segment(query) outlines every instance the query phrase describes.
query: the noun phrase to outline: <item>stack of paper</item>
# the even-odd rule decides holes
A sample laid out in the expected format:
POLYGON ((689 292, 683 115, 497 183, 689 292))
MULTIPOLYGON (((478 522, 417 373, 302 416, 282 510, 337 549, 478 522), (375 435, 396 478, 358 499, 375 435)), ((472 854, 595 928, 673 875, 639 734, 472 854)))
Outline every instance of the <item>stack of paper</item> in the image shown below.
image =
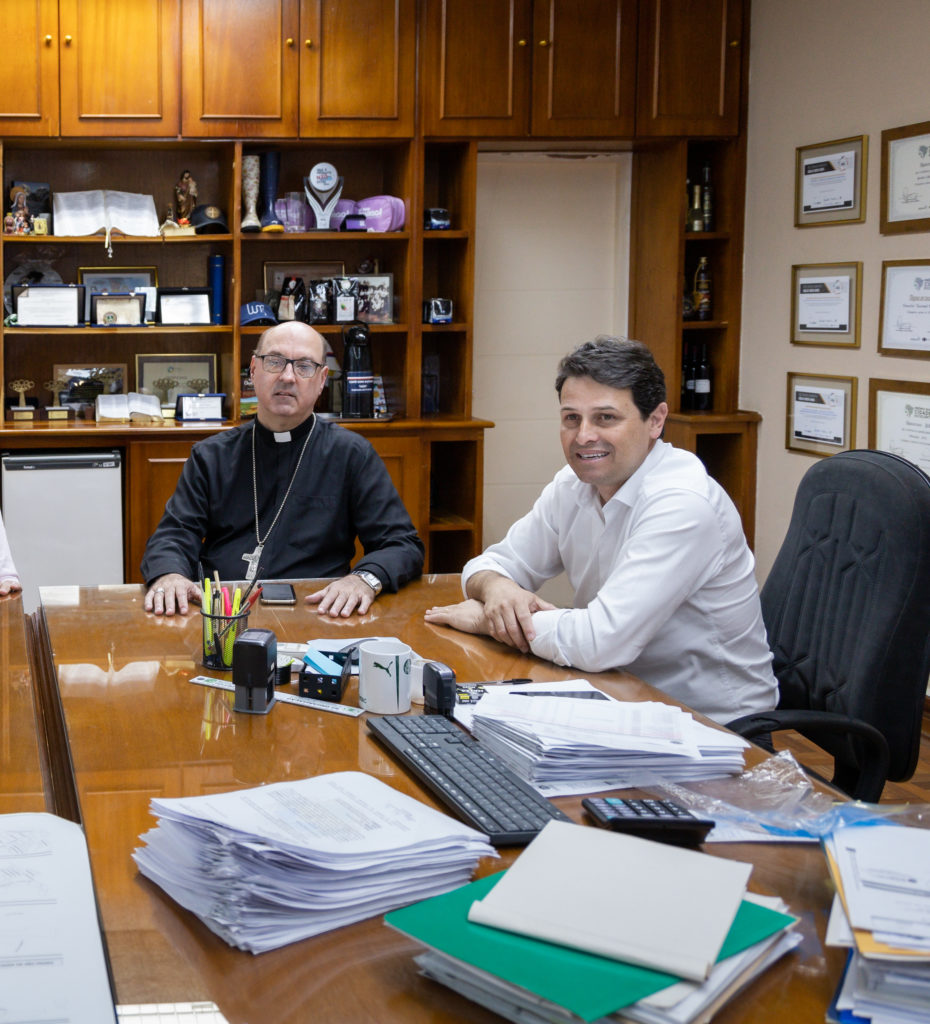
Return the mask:
POLYGON ((520 1023, 597 1021, 609 1014, 653 1024, 685 1024, 731 997, 741 986, 800 940, 788 930, 795 920, 782 912, 777 902, 746 897, 744 888, 751 866, 616 833, 551 821, 506 873, 486 878, 451 893, 388 914, 385 922, 428 946, 416 960, 425 974, 502 1015, 520 1023))
POLYGON ((147 844, 132 853, 140 871, 232 945, 257 953, 385 912, 428 894, 443 893, 469 880, 480 857, 497 855, 486 836, 364 774, 347 772, 216 795, 152 800, 152 811, 160 817, 158 826, 141 837, 147 844))
POLYGON ((747 741, 735 734, 698 723, 689 712, 658 702, 619 702, 598 691, 585 680, 489 688, 476 705, 456 708, 455 716, 474 732, 484 745, 523 778, 549 796, 652 784, 662 781, 682 782, 713 779, 742 772, 747 741))
POLYGON ((851 947, 850 957, 831 1011, 835 1020, 879 1019, 886 1024, 927 1022, 930 1003, 930 831, 893 824, 850 825, 836 830, 824 843, 828 862, 838 893, 827 934, 827 943, 851 947))

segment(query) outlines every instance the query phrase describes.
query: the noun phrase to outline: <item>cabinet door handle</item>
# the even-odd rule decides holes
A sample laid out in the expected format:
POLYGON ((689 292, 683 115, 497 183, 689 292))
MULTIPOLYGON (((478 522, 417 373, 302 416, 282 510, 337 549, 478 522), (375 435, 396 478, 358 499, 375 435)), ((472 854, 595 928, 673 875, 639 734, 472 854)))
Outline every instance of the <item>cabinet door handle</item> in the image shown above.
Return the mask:
POLYGON ((546 47, 550 45, 550 41, 544 39, 539 41, 539 46, 542 47, 546 47))
POLYGON ((305 47, 309 49, 313 48, 313 41, 309 38, 305 40, 305 47))
POLYGON ((734 39, 728 42, 729 47, 734 48, 739 47, 740 43, 739 39, 734 39))
POLYGON ((519 39, 517 45, 523 47, 524 47, 528 44, 527 43, 526 39, 519 39))
POLYGON ((49 47, 52 43, 52 36, 50 35, 46 35, 45 38, 45 45, 49 47))
POLYGON ((286 45, 291 48, 293 48, 294 44, 294 39, 292 38, 287 38, 286 41, 286 45))
POLYGON ((68 35, 64 36, 65 45, 69 47, 72 41, 72 36, 68 35))

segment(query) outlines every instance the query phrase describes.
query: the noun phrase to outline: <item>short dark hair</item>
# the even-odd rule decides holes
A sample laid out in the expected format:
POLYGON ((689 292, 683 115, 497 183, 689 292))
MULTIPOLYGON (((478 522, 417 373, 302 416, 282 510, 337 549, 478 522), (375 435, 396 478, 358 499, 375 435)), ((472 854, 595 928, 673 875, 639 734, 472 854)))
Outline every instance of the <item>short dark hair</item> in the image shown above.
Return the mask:
POLYGON ((560 361, 555 387, 560 399, 563 385, 568 378, 588 377, 600 384, 620 390, 627 389, 631 391, 633 401, 643 418, 647 418, 661 402, 666 401, 666 388, 664 375, 647 346, 638 341, 600 335, 593 340, 581 344, 560 361))

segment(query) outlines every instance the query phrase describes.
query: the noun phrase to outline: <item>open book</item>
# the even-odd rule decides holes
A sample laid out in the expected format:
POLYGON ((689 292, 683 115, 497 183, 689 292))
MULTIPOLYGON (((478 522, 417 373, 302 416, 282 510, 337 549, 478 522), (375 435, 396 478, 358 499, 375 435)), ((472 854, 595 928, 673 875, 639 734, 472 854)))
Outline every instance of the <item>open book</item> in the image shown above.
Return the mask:
POLYGON ((160 402, 157 395, 130 392, 129 394, 101 394, 96 397, 96 421, 130 421, 148 423, 159 422, 163 419, 160 402))
POLYGON ((59 236, 83 236, 103 233, 109 247, 111 233, 115 231, 126 235, 143 236, 159 236, 159 224, 152 195, 109 190, 89 190, 76 192, 55 192, 53 196, 53 221, 55 234, 59 236))

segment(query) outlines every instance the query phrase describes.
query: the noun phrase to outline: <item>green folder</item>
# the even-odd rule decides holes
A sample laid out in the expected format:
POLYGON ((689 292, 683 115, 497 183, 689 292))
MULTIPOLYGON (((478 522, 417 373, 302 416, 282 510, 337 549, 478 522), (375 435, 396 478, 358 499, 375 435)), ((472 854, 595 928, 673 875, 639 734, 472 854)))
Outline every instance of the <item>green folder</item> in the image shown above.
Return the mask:
MULTIPOLYGON (((678 977, 470 922, 466 916, 473 901, 484 897, 504 873, 499 872, 452 891, 391 912, 385 916, 386 923, 430 947, 461 960, 568 1009, 586 1021, 596 1020, 680 981, 678 977)), ((796 918, 744 900, 737 912, 718 959, 729 957, 789 926, 796 918)))

